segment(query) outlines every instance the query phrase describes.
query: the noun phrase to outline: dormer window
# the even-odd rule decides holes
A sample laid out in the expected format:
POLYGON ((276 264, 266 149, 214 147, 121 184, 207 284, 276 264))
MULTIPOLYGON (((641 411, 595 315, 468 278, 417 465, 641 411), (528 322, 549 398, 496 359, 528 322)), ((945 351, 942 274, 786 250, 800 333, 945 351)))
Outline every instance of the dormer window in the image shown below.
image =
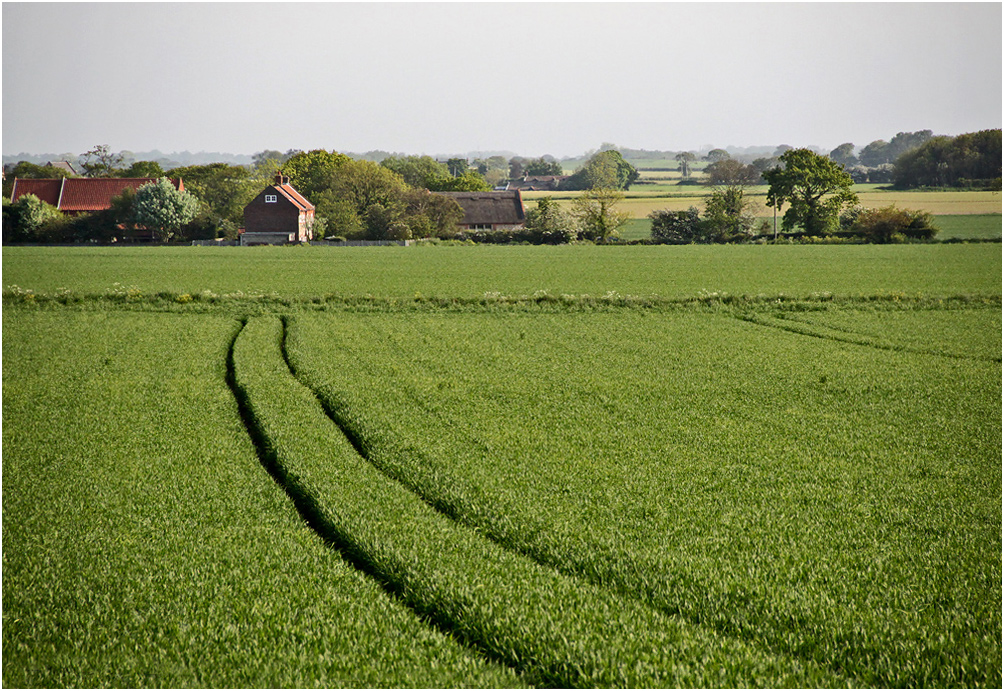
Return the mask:
POLYGON ((277 201, 277 195, 273 195, 267 194, 265 196, 265 202, 268 203, 276 203, 277 201))

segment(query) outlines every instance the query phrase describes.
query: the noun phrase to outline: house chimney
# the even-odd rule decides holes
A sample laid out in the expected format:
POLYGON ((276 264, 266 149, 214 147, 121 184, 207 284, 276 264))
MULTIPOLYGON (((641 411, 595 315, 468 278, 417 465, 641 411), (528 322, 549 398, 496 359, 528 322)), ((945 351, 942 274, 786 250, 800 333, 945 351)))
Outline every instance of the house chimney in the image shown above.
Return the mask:
POLYGON ((282 175, 281 171, 277 171, 275 178, 275 184, 279 186, 289 184, 289 178, 282 175))

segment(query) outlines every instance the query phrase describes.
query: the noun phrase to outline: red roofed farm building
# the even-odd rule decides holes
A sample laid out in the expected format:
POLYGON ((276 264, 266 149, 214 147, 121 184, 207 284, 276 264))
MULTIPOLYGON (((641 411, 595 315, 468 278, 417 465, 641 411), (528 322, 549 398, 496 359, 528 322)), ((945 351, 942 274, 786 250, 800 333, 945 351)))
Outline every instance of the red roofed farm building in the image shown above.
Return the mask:
MULTIPOLYGON (((68 178, 46 179, 23 179, 17 178, 14 182, 11 199, 14 203, 22 196, 30 194, 51 205, 68 215, 78 215, 100 211, 110 208, 112 199, 120 195, 127 189, 135 191, 144 185, 157 182, 157 178, 68 178)), ((170 180, 178 191, 184 191, 184 185, 181 179, 170 180)))
POLYGON ((244 208, 244 219, 245 229, 241 236, 241 245, 266 244, 282 244, 308 241, 312 239, 312 228, 316 208, 289 184, 289 178, 278 172, 274 184, 267 187, 244 208))

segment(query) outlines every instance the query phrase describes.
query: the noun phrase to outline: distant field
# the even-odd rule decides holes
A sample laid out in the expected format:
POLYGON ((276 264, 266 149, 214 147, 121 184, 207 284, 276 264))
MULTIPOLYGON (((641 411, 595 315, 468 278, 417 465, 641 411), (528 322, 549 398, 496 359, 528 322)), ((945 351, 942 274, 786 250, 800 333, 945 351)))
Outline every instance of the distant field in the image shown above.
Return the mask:
MULTIPOLYGON (((877 190, 874 185, 855 186, 861 205, 867 208, 875 208, 893 205, 906 209, 927 211, 937 216, 962 215, 984 215, 1001 214, 1002 210, 1001 192, 985 191, 924 192, 877 190)), ((677 211, 695 206, 703 210, 704 201, 712 189, 702 186, 659 185, 636 186, 627 192, 619 207, 630 214, 631 218, 644 220, 652 211, 666 209, 677 211)), ((773 215, 773 209, 766 205, 767 186, 748 187, 747 194, 754 206, 754 215, 766 217, 773 215)), ((537 199, 546 196, 554 198, 565 208, 570 208, 571 200, 580 193, 573 192, 530 192, 522 194, 525 204, 530 207, 537 199)), ((783 214, 786 207, 779 209, 779 215, 783 214)))

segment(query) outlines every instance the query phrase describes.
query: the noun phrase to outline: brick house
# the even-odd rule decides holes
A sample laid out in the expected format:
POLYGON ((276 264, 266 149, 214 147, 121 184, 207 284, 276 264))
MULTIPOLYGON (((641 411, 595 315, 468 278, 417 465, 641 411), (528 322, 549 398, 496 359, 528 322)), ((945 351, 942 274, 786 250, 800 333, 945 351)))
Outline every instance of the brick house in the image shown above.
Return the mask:
POLYGON ((458 225, 461 230, 497 230, 521 227, 525 224, 525 214, 519 189, 505 191, 479 192, 443 192, 437 193, 454 198, 463 210, 464 215, 458 225))
MULTIPOLYGON (((128 189, 135 191, 144 185, 157 182, 158 178, 67 178, 45 179, 25 179, 15 178, 11 196, 12 202, 16 202, 21 196, 30 194, 55 207, 65 214, 72 216, 102 211, 111 207, 111 201, 128 189)), ((170 181, 180 191, 184 191, 184 182, 180 179, 170 181)))
POLYGON ((241 245, 297 243, 311 241, 315 207, 289 184, 289 178, 278 172, 274 184, 267 187, 244 208, 244 230, 241 236, 241 245))

